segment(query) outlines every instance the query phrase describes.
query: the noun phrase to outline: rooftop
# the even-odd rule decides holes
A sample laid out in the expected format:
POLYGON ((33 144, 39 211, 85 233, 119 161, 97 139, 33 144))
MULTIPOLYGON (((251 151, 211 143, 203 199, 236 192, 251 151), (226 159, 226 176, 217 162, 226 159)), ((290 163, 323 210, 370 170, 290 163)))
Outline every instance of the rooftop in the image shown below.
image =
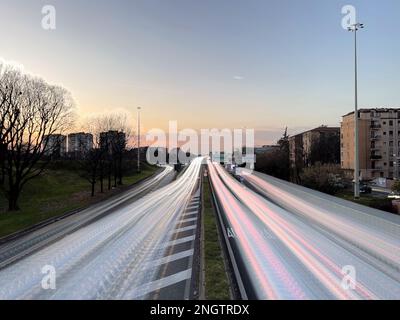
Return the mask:
MULTIPOLYGON (((372 111, 380 113, 384 113, 392 111, 399 112, 400 112, 400 108, 364 108, 357 110, 361 113, 368 113, 372 111)), ((344 117, 355 113, 354 112, 354 111, 352 111, 348 113, 344 115, 342 116, 344 117)))
POLYGON ((330 132, 339 131, 340 129, 340 127, 330 127, 322 125, 322 126, 299 133, 295 135, 292 135, 291 138, 294 137, 302 135, 309 132, 330 132))

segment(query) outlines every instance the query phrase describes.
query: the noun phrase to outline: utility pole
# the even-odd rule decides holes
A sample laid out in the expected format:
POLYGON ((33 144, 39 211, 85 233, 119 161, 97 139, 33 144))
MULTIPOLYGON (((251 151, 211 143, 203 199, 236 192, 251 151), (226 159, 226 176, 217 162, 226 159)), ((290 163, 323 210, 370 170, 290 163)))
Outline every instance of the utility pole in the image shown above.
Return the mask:
POLYGON ((137 172, 140 173, 140 113, 141 107, 138 107, 137 110, 137 172))
POLYGON ((355 142, 354 169, 354 199, 358 199, 360 195, 359 188, 359 127, 358 104, 358 73, 357 50, 357 30, 364 28, 364 25, 360 23, 356 23, 348 27, 348 31, 354 32, 354 54, 355 70, 354 68, 355 74, 355 102, 354 121, 354 125, 355 129, 354 132, 355 136, 354 138, 355 142))

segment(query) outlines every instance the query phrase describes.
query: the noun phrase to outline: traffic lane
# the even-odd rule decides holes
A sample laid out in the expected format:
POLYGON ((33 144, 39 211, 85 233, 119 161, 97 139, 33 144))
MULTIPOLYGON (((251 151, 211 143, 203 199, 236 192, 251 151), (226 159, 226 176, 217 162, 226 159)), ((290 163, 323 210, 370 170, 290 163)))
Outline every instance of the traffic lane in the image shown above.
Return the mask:
POLYGON ((46 245, 55 241, 75 231, 108 215, 125 206, 134 202, 145 195, 154 191, 168 184, 174 180, 176 174, 171 168, 167 167, 162 172, 151 178, 143 181, 132 188, 108 199, 100 202, 80 211, 25 235, 16 239, 0 245, 0 269, 30 253, 32 253, 46 245))
POLYGON ((165 244, 166 248, 163 258, 159 262, 161 265, 155 280, 153 288, 158 288, 143 298, 153 300, 182 300, 193 299, 198 293, 195 288, 198 288, 198 271, 195 266, 196 262, 196 256, 198 256, 199 240, 198 234, 200 226, 198 222, 200 211, 200 189, 198 189, 188 205, 172 233, 169 241, 165 244))
POLYGON ((398 216, 347 201, 299 186, 295 185, 267 176, 257 173, 250 175, 244 175, 245 181, 251 184, 252 188, 274 203, 311 224, 316 225, 346 242, 362 249, 368 254, 397 270, 400 270, 400 253, 399 249, 400 245, 400 221, 398 216))
POLYGON ((171 184, 123 208, 114 214, 105 217, 85 227, 14 264, 0 271, 0 298, 7 299, 134 299, 143 294, 151 283, 152 277, 157 269, 152 267, 155 261, 161 257, 155 248, 165 248, 164 244, 166 237, 171 231, 185 204, 189 201, 191 192, 198 180, 200 165, 200 160, 193 160, 194 164, 183 177, 171 184), (40 285, 43 275, 40 268, 44 265, 52 265, 57 271, 57 290, 43 290, 40 285))
POLYGON ((217 165, 215 170, 214 165, 210 169, 211 176, 219 188, 215 188, 220 194, 220 198, 228 197, 229 201, 225 201, 225 206, 230 218, 230 224, 234 229, 235 241, 242 246, 241 251, 248 256, 246 266, 254 265, 254 270, 266 268, 266 278, 261 277, 253 283, 262 283, 262 280, 266 281, 264 287, 269 289, 268 297, 280 297, 302 291, 309 298, 324 298, 323 294, 314 294, 319 285, 327 294, 339 298, 398 298, 400 286, 398 282, 386 274, 370 265, 370 260, 363 259, 359 249, 355 247, 344 247, 330 239, 324 232, 294 215, 265 200, 260 196, 246 189, 217 165), (357 270, 357 290, 347 291, 340 286, 343 277, 342 266, 353 265, 357 270), (289 276, 294 277, 288 284, 287 288, 283 287, 284 281, 278 281, 281 285, 280 290, 274 290, 276 283, 273 274, 268 268, 279 265, 283 266, 276 269, 275 276, 286 269, 284 279, 289 279, 289 276), (308 276, 304 278, 296 267, 292 272, 291 269, 297 260, 308 269, 308 276), (286 248, 287 258, 282 256, 282 243, 286 248), (264 263, 257 259, 260 254, 265 256, 264 263), (291 289, 296 282, 301 291, 291 289), (258 222, 250 221, 255 217, 259 218, 258 222), (310 284, 314 284, 314 290, 309 290, 310 284), (254 258, 249 254, 254 250, 254 258), (264 230, 257 230, 264 225, 264 230), (269 279, 273 279, 272 283, 268 283, 269 279), (234 199, 229 193, 234 193, 234 199), (251 215, 246 209, 251 209, 251 215), (223 184, 219 181, 223 179, 223 184), (235 200, 240 202, 235 204, 235 200), (275 247, 280 244, 280 248, 275 247))

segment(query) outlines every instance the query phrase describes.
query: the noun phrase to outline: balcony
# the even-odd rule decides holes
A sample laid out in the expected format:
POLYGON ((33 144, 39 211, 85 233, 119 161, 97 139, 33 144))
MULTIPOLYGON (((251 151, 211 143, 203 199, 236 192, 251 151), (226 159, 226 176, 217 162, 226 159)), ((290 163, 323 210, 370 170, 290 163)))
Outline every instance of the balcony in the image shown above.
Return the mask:
POLYGON ((369 138, 373 141, 379 140, 381 137, 380 135, 374 135, 376 136, 372 136, 369 138))

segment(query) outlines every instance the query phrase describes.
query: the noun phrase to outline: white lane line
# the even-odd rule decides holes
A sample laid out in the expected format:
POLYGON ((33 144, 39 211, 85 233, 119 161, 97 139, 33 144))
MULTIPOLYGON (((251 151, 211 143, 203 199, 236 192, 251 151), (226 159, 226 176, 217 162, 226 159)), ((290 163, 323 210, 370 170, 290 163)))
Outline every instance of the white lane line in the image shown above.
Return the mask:
POLYGON ((195 217, 193 218, 189 218, 180 220, 178 224, 189 222, 195 221, 199 218, 195 217))
POLYGON ((196 217, 198 216, 197 212, 195 213, 188 213, 183 215, 182 218, 182 219, 185 218, 189 218, 196 217))
POLYGON ((190 236, 174 240, 168 242, 162 245, 164 246, 161 247, 168 247, 170 246, 179 244, 184 243, 191 241, 193 241, 195 239, 195 235, 191 235, 193 236, 190 236))
POLYGON ((188 211, 185 211, 185 215, 190 214, 194 214, 198 212, 198 209, 194 210, 188 211))
POLYGON ((133 298, 135 298, 143 296, 151 292, 164 288, 168 286, 173 285, 182 281, 187 280, 191 278, 192 270, 191 268, 184 271, 179 272, 175 274, 156 280, 140 286, 133 289, 133 298))
POLYGON ((195 207, 199 207, 200 203, 196 203, 198 204, 188 204, 186 208, 187 209, 191 208, 192 209, 197 208, 195 207))
POLYGON ((197 224, 193 224, 195 225, 185 226, 187 227, 178 228, 172 231, 171 234, 174 234, 186 231, 195 229, 197 228, 197 224))
POLYGON ((149 266, 152 267, 157 266, 168 263, 174 261, 191 256, 192 256, 194 252, 194 248, 189 250, 184 251, 171 255, 155 260, 149 262, 149 266))

